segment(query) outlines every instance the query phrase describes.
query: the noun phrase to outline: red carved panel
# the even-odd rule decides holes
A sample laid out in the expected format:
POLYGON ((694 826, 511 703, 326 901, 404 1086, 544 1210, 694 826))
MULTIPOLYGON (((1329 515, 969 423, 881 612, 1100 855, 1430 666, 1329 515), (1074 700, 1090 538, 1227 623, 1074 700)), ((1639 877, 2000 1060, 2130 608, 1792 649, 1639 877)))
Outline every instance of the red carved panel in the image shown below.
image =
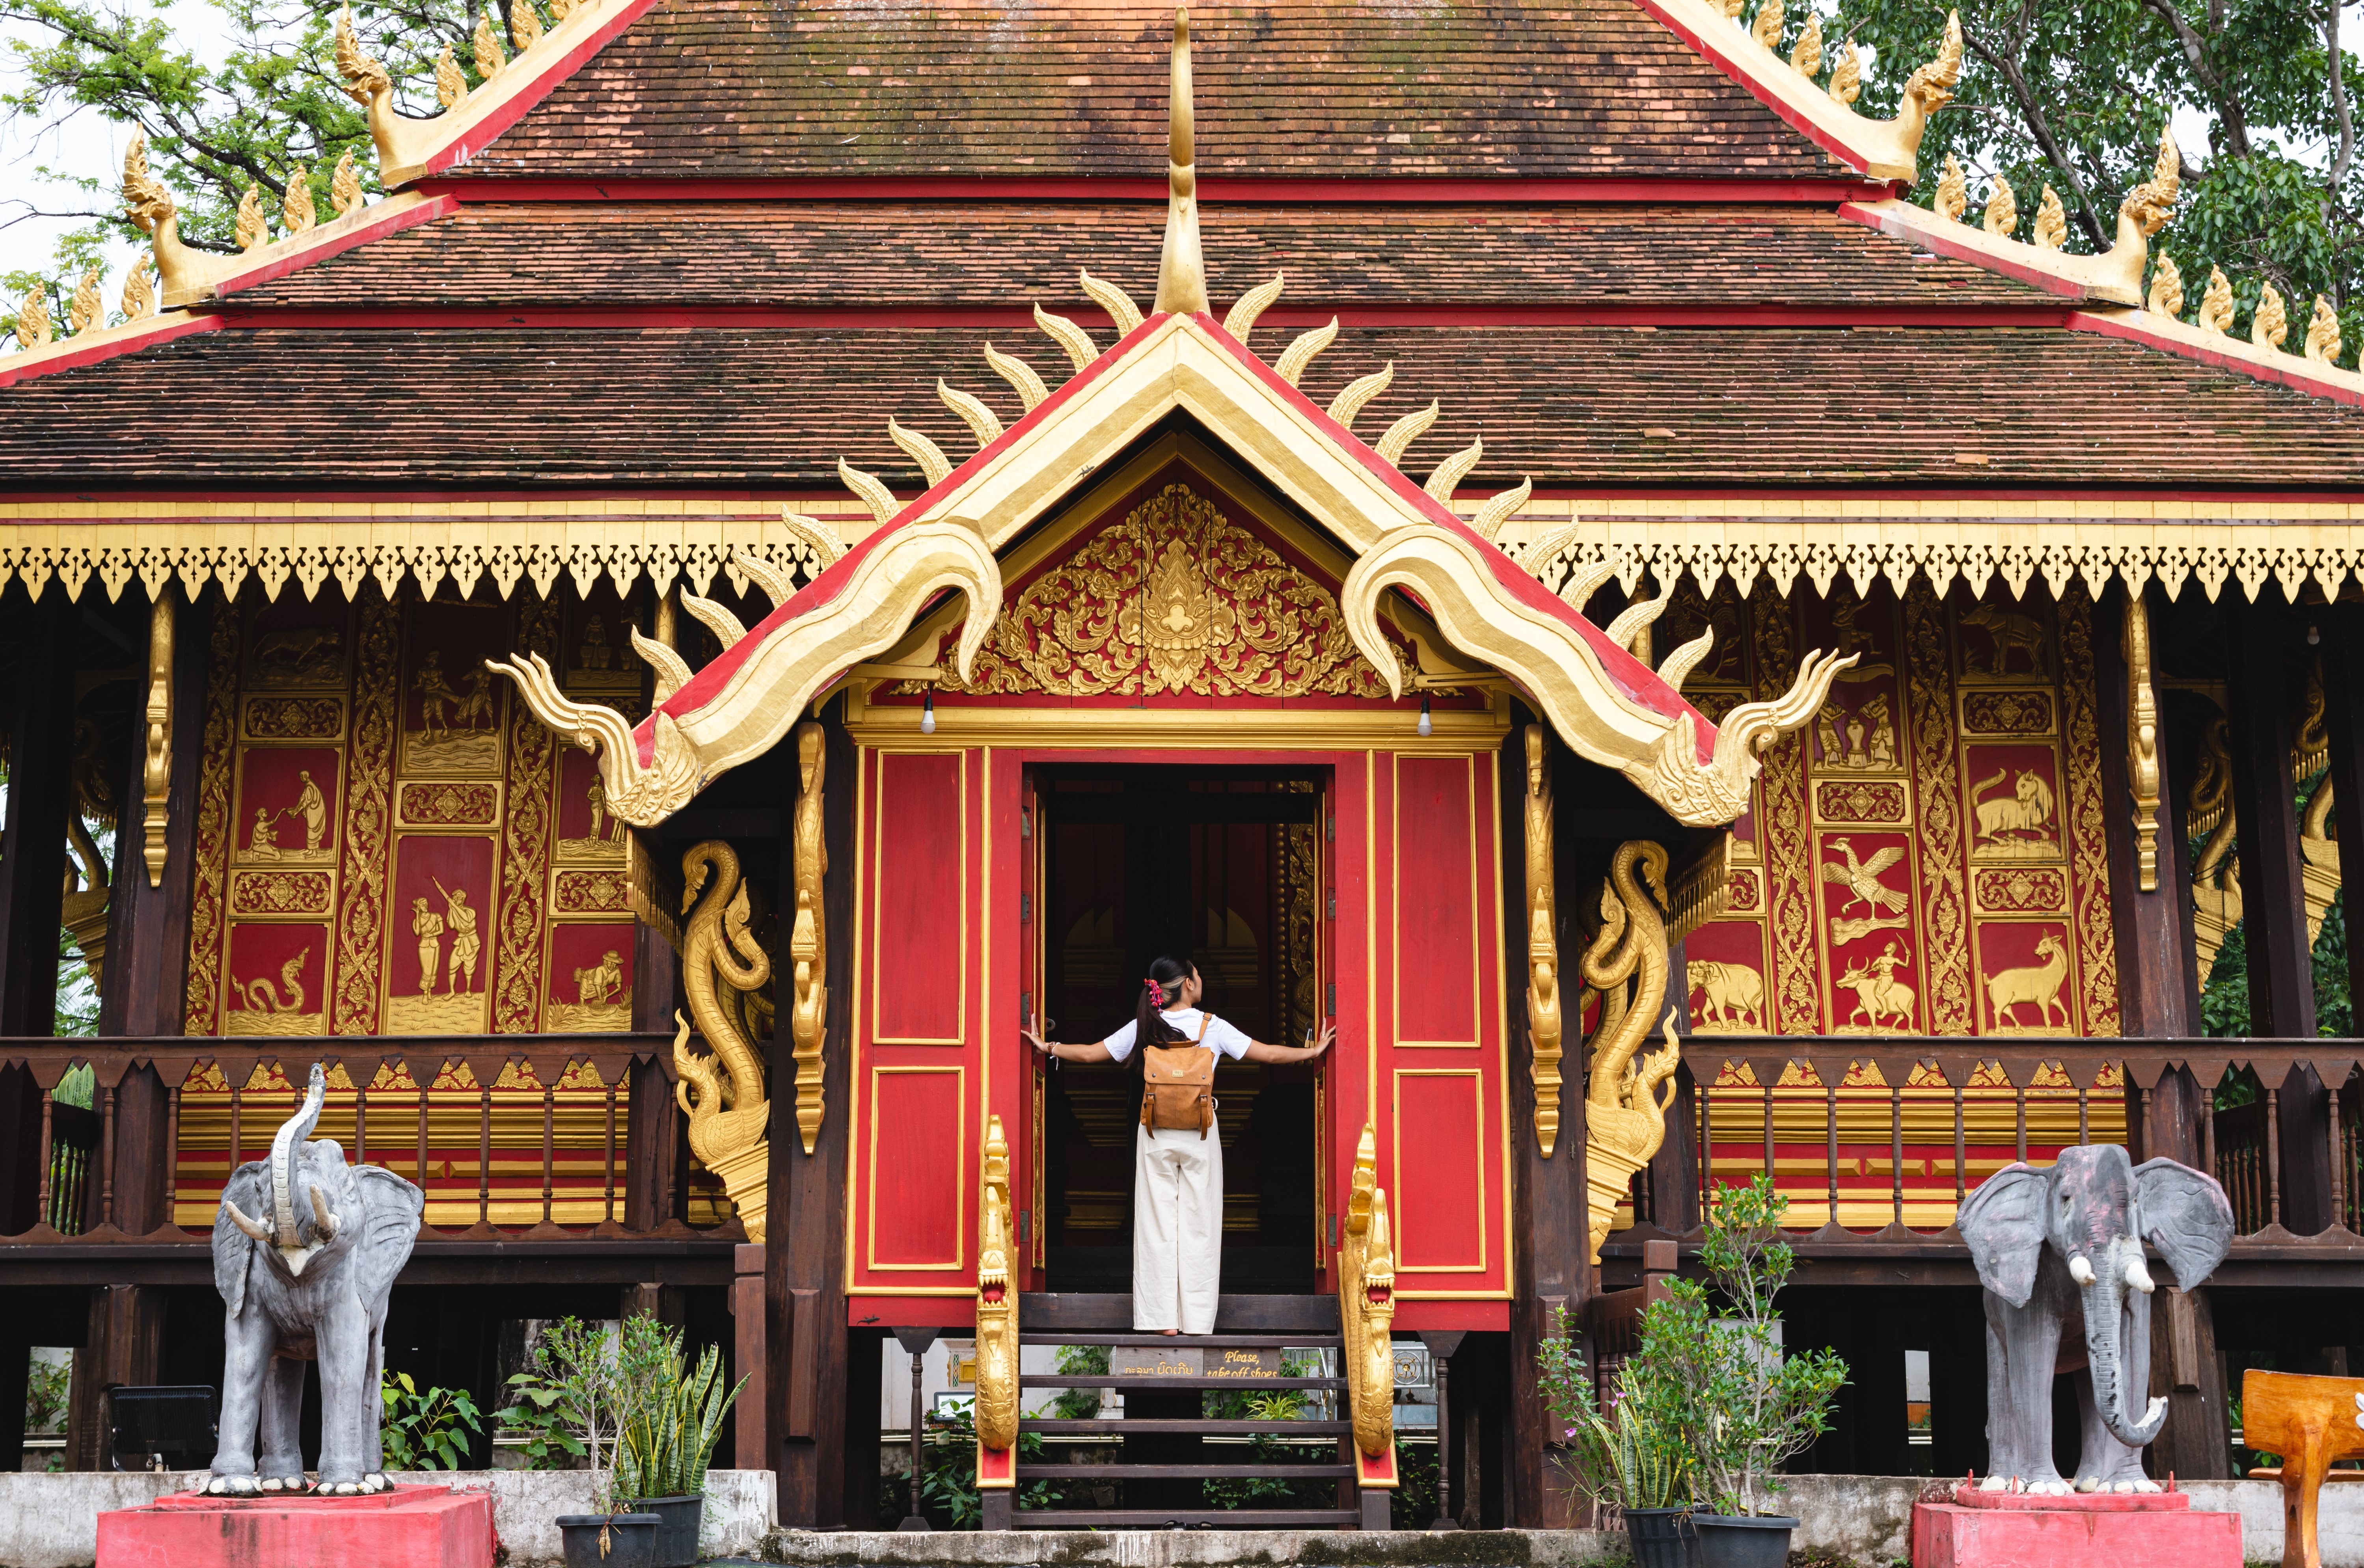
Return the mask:
POLYGON ((964 756, 958 752, 884 752, 876 758, 875 813, 872 820, 876 862, 872 999, 875 1040, 955 1042, 963 1036, 965 955, 963 898, 966 857, 964 803, 964 756))
MULTIPOLYGON (((959 1271, 969 1265, 965 1243, 966 1192, 976 1182, 975 1140, 965 1136, 965 1073, 955 1062, 941 1066, 875 1068, 870 1075, 868 1188, 868 1221, 860 1242, 868 1268, 959 1271)), ((926 1282, 934 1285, 970 1283, 948 1278, 926 1282)))
POLYGON ((1414 935, 1414 960, 1397 966, 1397 1037, 1399 1042, 1474 1043, 1478 1037, 1478 937, 1473 886, 1478 853, 1475 840, 1473 762, 1466 757, 1401 757, 1397 759, 1395 920, 1399 932, 1414 935))

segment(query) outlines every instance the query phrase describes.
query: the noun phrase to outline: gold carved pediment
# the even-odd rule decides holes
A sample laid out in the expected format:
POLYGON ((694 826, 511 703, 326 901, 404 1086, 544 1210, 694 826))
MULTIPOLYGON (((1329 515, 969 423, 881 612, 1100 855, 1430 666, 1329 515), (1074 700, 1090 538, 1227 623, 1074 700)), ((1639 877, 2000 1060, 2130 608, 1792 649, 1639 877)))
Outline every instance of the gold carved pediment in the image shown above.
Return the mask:
POLYGON ((1140 696, 1170 694, 1292 697, 1319 695, 1388 699, 1386 679, 1355 650, 1339 612, 1335 595, 1189 486, 1177 481, 1134 507, 1121 521, 1098 531, 1014 594, 980 653, 970 683, 944 682, 942 689, 976 693, 1140 696))

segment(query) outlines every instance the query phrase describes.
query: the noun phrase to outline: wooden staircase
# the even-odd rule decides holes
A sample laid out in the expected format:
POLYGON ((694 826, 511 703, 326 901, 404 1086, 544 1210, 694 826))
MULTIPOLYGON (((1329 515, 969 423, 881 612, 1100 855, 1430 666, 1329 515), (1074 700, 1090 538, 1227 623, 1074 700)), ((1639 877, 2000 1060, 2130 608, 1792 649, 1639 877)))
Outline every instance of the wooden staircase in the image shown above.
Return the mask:
MULTIPOLYGON (((1015 1470, 1020 1491, 1035 1480, 1187 1484, 1207 1480, 1276 1479, 1332 1482, 1338 1498, 1334 1507, 1173 1507, 1019 1509, 1011 1490, 986 1494, 985 1529, 1388 1529, 1390 1493, 1356 1490, 1349 1420, 1268 1420, 1208 1418, 1199 1414, 1204 1394, 1277 1390, 1328 1391, 1342 1416, 1346 1399, 1346 1379, 1240 1370, 1203 1375, 1020 1373, 1021 1402, 1031 1390, 1118 1387, 1126 1394, 1128 1415, 1121 1418, 1026 1418, 1020 1432, 1119 1440, 1269 1436, 1291 1440, 1330 1440, 1337 1451, 1333 1462, 1273 1460, 1247 1463, 1177 1462, 1061 1463, 1020 1462, 1015 1470), (1134 1412, 1170 1404, 1191 1410, 1189 1415, 1134 1412)), ((1216 1334, 1191 1338, 1133 1333, 1130 1296, 1034 1294, 1020 1298, 1021 1344, 1099 1346, 1119 1349, 1273 1351, 1341 1346, 1336 1297, 1324 1296, 1225 1296, 1219 1299, 1216 1334)))

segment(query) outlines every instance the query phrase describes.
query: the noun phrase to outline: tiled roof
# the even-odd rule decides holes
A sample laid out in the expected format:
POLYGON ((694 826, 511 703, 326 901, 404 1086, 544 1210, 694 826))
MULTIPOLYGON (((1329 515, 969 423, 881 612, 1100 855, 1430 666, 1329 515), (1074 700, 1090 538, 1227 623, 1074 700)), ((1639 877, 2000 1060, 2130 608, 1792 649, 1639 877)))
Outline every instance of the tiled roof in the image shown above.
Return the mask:
MULTIPOLYGON (((1154 294, 1164 204, 742 203, 557 203, 480 205, 236 295, 240 306, 429 307, 621 304, 807 306, 1082 306, 1078 269, 1118 282, 1143 303, 1154 294)), ((1646 305, 1990 306, 2058 304, 2052 295, 1970 263, 1935 257, 1822 207, 1771 204, 1725 206, 1389 206, 1349 209, 1210 204, 1200 208, 1205 250, 1215 297, 1225 300, 1286 270, 1285 304, 1646 305)))
MULTIPOLYGON (((650 12, 459 171, 469 177, 773 179, 814 176, 1164 176, 1171 6, 1157 4, 931 7, 898 0, 820 0, 790 7, 751 0, 659 0, 650 12)), ((1454 6, 1319 2, 1200 6, 1192 13, 1200 172, 1266 177, 1843 178, 1853 174, 1628 0, 1504 0, 1454 6)))
MULTIPOLYGON (((1486 459, 1466 488, 1500 488, 1524 473, 1546 486, 1807 486, 2352 488, 2364 467, 2364 413, 2103 335, 2058 329, 1521 328, 1348 328, 1305 376, 1308 395, 1324 404, 1346 380, 1394 361, 1395 390, 1363 412, 1357 429, 1373 440, 1397 415, 1439 396, 1444 416, 1405 461, 1415 474, 1482 431, 1486 459)), ((754 486, 835 492, 840 454, 912 494, 919 478, 883 433, 888 413, 931 433, 957 462, 973 445, 933 392, 940 373, 1016 417, 1016 401, 983 365, 978 329, 449 329, 426 330, 225 329, 25 383, 0 394, 0 465, 53 486, 307 487, 483 485, 754 486)), ((991 333, 1057 384, 1065 361, 1047 339, 991 333)))

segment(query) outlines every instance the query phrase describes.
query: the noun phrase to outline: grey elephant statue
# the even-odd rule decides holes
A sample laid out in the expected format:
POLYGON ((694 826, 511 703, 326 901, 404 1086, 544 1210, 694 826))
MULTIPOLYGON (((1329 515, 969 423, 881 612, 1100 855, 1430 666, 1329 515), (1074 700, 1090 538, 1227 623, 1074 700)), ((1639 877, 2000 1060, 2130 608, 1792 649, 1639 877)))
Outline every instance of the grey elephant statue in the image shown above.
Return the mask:
POLYGON ((2051 1169, 2009 1164, 1972 1193, 1957 1218, 1983 1285, 1987 1326, 1989 1465, 1982 1488, 2067 1495, 2053 1458, 2052 1388, 2056 1373, 2074 1373, 2082 1441, 2073 1489, 2080 1493, 2158 1491, 2142 1469, 2141 1450, 2156 1439, 2166 1421, 2167 1400, 2153 1397, 2138 1420, 2129 1407, 2148 1387, 2152 1278, 2146 1260, 2145 1240, 2157 1247, 2184 1292, 2199 1287, 2225 1256, 2236 1225, 2228 1201, 2214 1177, 2170 1160, 2155 1159, 2135 1167, 2123 1146, 2102 1144, 2065 1148, 2051 1169))
POLYGON ((326 1095, 322 1066, 315 1063, 302 1106, 276 1132, 268 1160, 240 1165, 226 1185, 212 1236, 215 1281, 226 1306, 224 1385, 217 1450, 206 1492, 223 1495, 304 1492, 307 1486, 298 1433, 306 1361, 317 1362, 321 1379, 321 1429, 318 1491, 345 1496, 386 1490, 381 1433, 383 1337, 392 1286, 418 1236, 426 1199, 418 1187, 382 1167, 348 1164, 339 1143, 309 1140, 326 1095))

